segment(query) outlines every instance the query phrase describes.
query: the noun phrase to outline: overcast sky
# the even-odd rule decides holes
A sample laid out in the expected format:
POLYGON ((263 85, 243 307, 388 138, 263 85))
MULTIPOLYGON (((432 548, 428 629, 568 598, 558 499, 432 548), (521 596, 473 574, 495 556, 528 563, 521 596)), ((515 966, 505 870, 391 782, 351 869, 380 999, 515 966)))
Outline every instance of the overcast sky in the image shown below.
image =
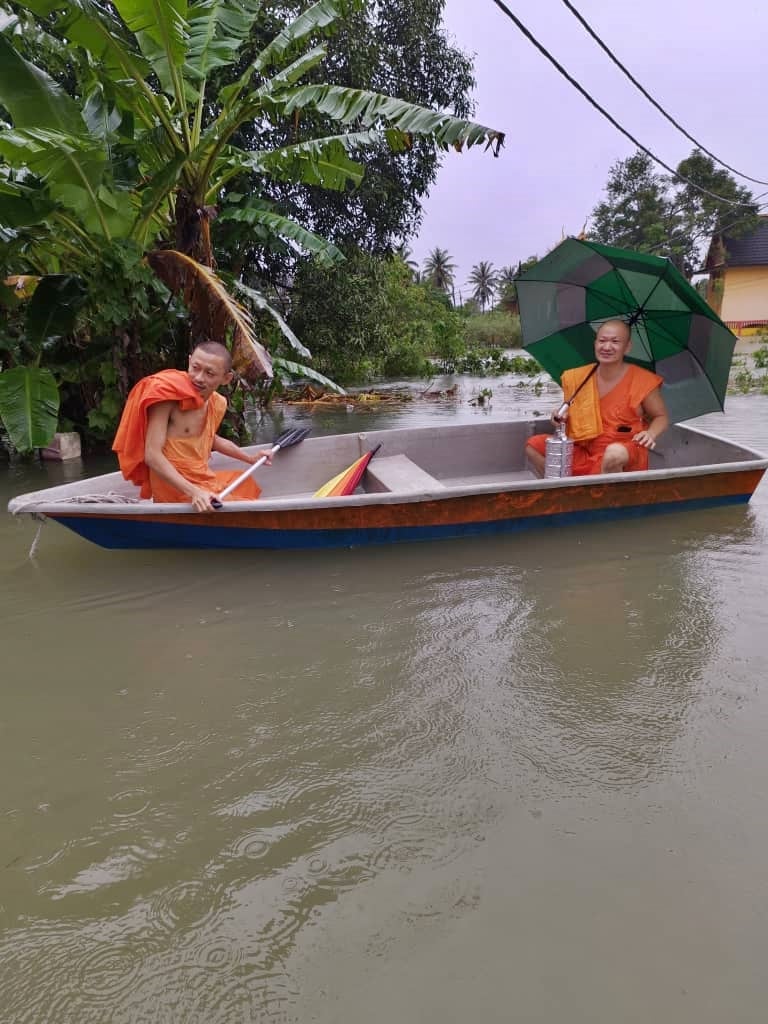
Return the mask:
MULTIPOLYGON (((632 154, 635 147, 595 111, 518 30, 491 0, 446 0, 445 27, 455 44, 475 58, 475 121, 506 132, 507 143, 498 160, 479 149, 446 156, 425 208, 423 226, 410 248, 419 265, 435 245, 447 249, 457 264, 456 289, 468 294, 465 283, 472 266, 484 258, 498 267, 546 252, 566 234, 578 234, 602 194, 611 164, 632 154)), ((768 117, 765 98, 768 90, 768 3, 764 0, 729 0, 725 3, 687 0, 570 0, 619 58, 683 127, 723 160, 749 175, 768 180, 768 117)), ((673 167, 691 152, 693 145, 660 115, 609 60, 560 0, 505 0, 508 6, 581 84, 635 137, 673 167)), ((757 193, 768 188, 744 182, 757 193)))

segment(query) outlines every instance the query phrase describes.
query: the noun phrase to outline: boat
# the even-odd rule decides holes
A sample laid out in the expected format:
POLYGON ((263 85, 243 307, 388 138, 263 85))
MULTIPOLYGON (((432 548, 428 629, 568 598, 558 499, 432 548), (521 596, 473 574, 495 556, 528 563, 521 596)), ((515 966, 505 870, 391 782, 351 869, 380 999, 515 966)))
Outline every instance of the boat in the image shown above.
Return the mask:
MULTIPOLYGON (((748 502, 768 466, 768 456, 689 425, 672 425, 652 454, 648 471, 550 479, 537 478, 526 466, 525 443, 530 434, 552 430, 549 420, 535 419, 393 429, 310 438, 275 455, 272 467, 257 471, 263 493, 258 501, 226 501, 220 511, 197 513, 189 506, 140 500, 137 489, 116 472, 13 497, 8 507, 13 515, 29 514, 53 520, 95 544, 112 549, 218 548, 259 549, 314 549, 457 538, 641 515, 665 513, 748 502), (374 446, 381 445, 354 494, 338 497, 315 497, 317 489, 374 446)), ((218 468, 243 468, 241 464, 214 454, 212 465, 218 468)))

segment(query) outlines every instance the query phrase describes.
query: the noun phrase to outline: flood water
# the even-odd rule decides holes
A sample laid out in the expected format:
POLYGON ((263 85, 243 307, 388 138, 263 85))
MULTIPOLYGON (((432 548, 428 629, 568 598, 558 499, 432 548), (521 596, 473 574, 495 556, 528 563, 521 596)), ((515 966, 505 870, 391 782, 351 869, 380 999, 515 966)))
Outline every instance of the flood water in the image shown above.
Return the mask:
MULTIPOLYGON (((768 483, 763 482, 748 506, 465 541, 327 552, 108 552, 49 523, 34 561, 27 558, 36 525, 0 517, 1 708, 0 733, 0 1020, 4 1024, 362 1024, 528 1024, 764 1023, 768 993, 765 782, 768 718, 768 483)), ((465 380, 456 397, 358 413, 338 409, 314 416, 315 432, 517 415, 554 405, 496 380, 490 411, 467 404, 480 385, 465 380)), ((768 397, 729 397, 727 414, 699 421, 707 428, 768 451, 768 397)), ((73 474, 102 472, 112 466, 96 462, 0 470, 1 501, 73 474)), ((285 423, 266 421, 260 428, 265 439, 285 423)))

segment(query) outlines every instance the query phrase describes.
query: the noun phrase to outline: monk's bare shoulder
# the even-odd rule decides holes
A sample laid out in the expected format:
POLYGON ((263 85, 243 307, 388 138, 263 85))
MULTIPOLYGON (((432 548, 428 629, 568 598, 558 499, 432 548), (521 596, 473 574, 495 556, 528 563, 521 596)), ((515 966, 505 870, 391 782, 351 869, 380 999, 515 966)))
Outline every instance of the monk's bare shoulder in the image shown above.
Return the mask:
POLYGON ((168 435, 170 420, 174 407, 178 404, 174 401, 164 401, 151 405, 147 412, 147 426, 145 442, 145 453, 161 450, 168 435))

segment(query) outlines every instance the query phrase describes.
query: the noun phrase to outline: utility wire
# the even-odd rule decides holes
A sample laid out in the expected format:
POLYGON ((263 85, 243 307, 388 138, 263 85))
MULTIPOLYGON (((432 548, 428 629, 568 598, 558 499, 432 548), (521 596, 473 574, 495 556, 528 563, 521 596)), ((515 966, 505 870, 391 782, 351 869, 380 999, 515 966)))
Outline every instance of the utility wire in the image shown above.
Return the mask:
POLYGON ((752 203, 739 203, 712 192, 676 171, 640 142, 589 94, 586 90, 557 60, 536 38, 501 0, 492 0, 496 5, 516 26, 521 32, 577 91, 604 117, 639 149, 678 179, 686 183, 699 192, 727 205, 735 207, 748 207, 752 203))
POLYGON ((718 164, 730 171, 739 177, 757 184, 768 185, 768 181, 754 178, 739 171, 720 159, 680 125, 642 85, 616 56, 581 14, 569 0, 562 0, 563 4, 575 17, 594 40, 613 62, 652 105, 676 128, 699 149, 714 160, 718 164))

